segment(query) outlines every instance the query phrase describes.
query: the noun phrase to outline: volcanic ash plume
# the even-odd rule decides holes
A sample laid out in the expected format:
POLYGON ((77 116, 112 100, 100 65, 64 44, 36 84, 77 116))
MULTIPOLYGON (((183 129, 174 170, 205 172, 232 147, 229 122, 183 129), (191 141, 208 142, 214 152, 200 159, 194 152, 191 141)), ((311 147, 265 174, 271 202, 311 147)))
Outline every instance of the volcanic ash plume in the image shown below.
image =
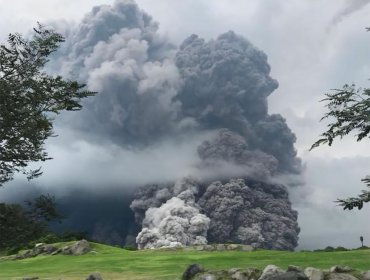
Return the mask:
MULTIPOLYGON (((131 206, 143 228, 137 239, 140 248, 161 247, 165 239, 175 242, 161 228, 166 228, 167 219, 172 230, 174 212, 165 211, 177 203, 176 213, 180 207, 186 215, 192 213, 197 217, 199 212, 209 218, 209 226, 206 220, 202 223, 202 229, 208 228, 207 241, 220 243, 231 242, 250 244, 256 247, 292 250, 297 244, 299 229, 297 222, 297 213, 291 209, 287 189, 280 185, 266 183, 275 175, 286 173, 300 173, 300 165, 293 146, 295 138, 280 115, 267 115, 267 97, 277 86, 277 82, 269 77, 269 69, 266 56, 241 37, 231 31, 208 43, 194 35, 185 40, 176 56, 176 64, 183 80, 183 85, 175 99, 181 102, 181 117, 192 118, 201 130, 215 132, 209 138, 198 145, 197 150, 199 158, 198 168, 204 176, 196 193, 192 184, 182 184, 183 188, 194 194, 190 202, 198 211, 192 212, 186 210, 186 204, 177 198, 176 185, 158 186, 141 190, 131 206), (161 217, 161 222, 154 222, 155 217, 161 217)), ((192 231, 187 227, 176 225, 176 235, 184 242, 178 240, 182 245, 197 244, 199 239, 180 238, 192 231)))
POLYGON ((240 172, 236 175, 244 176, 247 175, 254 178, 264 179, 276 174, 277 172, 278 162, 276 158, 263 152, 256 150, 254 151, 249 149, 248 145, 245 139, 236 133, 225 129, 220 129, 214 138, 205 141, 196 149, 203 162, 202 163, 205 168, 210 167, 216 168, 221 171, 224 166, 228 165, 233 167, 235 173, 240 172))
POLYGON ((249 244, 257 248, 292 250, 297 246, 299 228, 297 224, 297 212, 291 209, 291 205, 288 199, 288 194, 286 188, 280 185, 275 185, 258 182, 248 182, 247 185, 243 179, 233 179, 224 184, 218 181, 210 184, 198 202, 201 208, 204 212, 211 220, 208 236, 210 242, 218 243, 231 242, 249 244))
POLYGON ((113 6, 104 5, 96 7, 88 14, 77 28, 71 31, 67 39, 64 54, 60 59, 59 69, 64 75, 76 78, 88 84, 89 88, 100 93, 93 98, 87 101, 79 119, 73 121, 75 126, 89 135, 93 134, 101 140, 110 140, 124 147, 133 146, 141 146, 151 144, 176 129, 179 123, 175 123, 180 103, 174 100, 181 82, 177 67, 171 57, 174 51, 170 44, 157 33, 158 25, 131 0, 115 1, 113 6))
MULTIPOLYGON (((199 244, 207 244, 207 232, 209 227, 210 219, 206 216, 200 213, 199 207, 195 202, 195 195, 199 192, 197 182, 190 178, 184 178, 176 183, 175 185, 170 187, 172 193, 166 188, 158 189, 155 193, 153 197, 147 195, 149 203, 143 203, 150 208, 145 209, 140 203, 144 199, 135 200, 130 207, 134 210, 140 209, 145 211, 145 217, 142 222, 143 229, 138 235, 136 239, 139 249, 181 246, 199 244), (164 197, 170 198, 158 207, 151 207, 151 204, 158 205, 158 201, 163 201, 164 197), (158 199, 155 201, 154 197, 158 199)), ((140 215, 136 218, 140 219, 140 215)), ((153 194, 152 191, 148 192, 153 194)))
MULTIPOLYGON (((95 7, 76 28, 70 28, 63 52, 55 58, 51 69, 68 77, 77 78, 100 93, 86 102, 82 111, 75 115, 73 121, 64 116, 62 124, 78 132, 78 137, 89 143, 99 143, 99 149, 109 154, 130 156, 130 167, 139 178, 136 182, 149 181, 149 185, 137 190, 136 197, 130 206, 140 227, 136 238, 139 248, 200 244, 211 242, 239 242, 265 248, 292 249, 297 245, 298 236, 297 213, 291 208, 286 187, 270 183, 273 177, 284 174, 301 174, 301 165, 294 148, 295 137, 281 115, 268 115, 267 97, 278 87, 278 82, 270 77, 270 69, 266 55, 247 40, 231 31, 207 42, 196 35, 190 35, 177 49, 157 32, 158 26, 148 14, 138 8, 134 1, 120 0, 110 6, 106 5, 95 7), (159 179, 153 175, 164 171, 178 172, 176 176, 165 174, 159 179), (185 153, 169 152, 180 146, 186 146, 185 153), (113 142, 116 150, 110 150, 113 142)), ((132 174, 126 174, 126 179, 115 183, 127 191, 127 177, 131 175, 130 182, 135 182, 132 174)), ((108 184, 100 190, 114 197, 114 193, 108 184)), ((114 167, 125 171, 128 166, 120 166, 118 160, 114 167)), ((106 232, 107 227, 98 234, 106 232)), ((132 228, 133 221, 127 227, 132 228)))
POLYGON ((217 243, 233 242, 251 245, 258 248, 293 250, 297 245, 299 229, 297 222, 297 212, 291 209, 287 190, 283 185, 270 184, 252 180, 232 179, 228 182, 224 183, 217 181, 204 185, 199 184, 194 180, 187 179, 179 181, 182 188, 181 192, 176 191, 177 183, 173 186, 159 186, 142 188, 137 197, 130 206, 137 215, 137 221, 144 227, 136 238, 139 248, 154 248, 172 246, 203 244, 208 242, 217 243))

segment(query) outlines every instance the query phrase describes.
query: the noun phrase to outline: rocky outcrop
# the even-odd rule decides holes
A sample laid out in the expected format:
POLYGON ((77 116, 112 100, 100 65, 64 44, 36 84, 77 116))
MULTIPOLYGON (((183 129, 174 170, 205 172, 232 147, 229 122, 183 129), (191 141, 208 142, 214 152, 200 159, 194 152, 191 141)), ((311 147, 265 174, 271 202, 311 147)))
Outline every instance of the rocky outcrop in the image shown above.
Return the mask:
POLYGON ((53 245, 40 243, 36 244, 34 248, 21 253, 16 255, 13 259, 13 260, 17 260, 29 258, 34 257, 41 255, 54 255, 58 254, 71 255, 76 255, 74 256, 85 254, 91 251, 91 247, 88 241, 87 241, 83 239, 74 243, 71 245, 66 246, 62 248, 57 248, 57 247, 53 245))
POLYGON ((209 244, 205 245, 200 245, 190 246, 184 247, 185 250, 189 250, 208 251, 251 251, 255 250, 255 248, 249 245, 239 244, 209 244))
POLYGON ((324 274, 322 270, 311 267, 307 267, 304 271, 305 275, 311 280, 324 280, 324 274))
POLYGON ((360 278, 357 278, 349 274, 343 273, 330 273, 326 279, 329 280, 357 280, 360 278))
POLYGON ((189 266, 188 267, 185 271, 182 276, 182 280, 189 280, 193 278, 196 275, 200 273, 204 272, 204 268, 201 265, 197 264, 193 264, 189 266))
POLYGON ((322 270, 310 267, 303 270, 296 266, 289 266, 286 271, 274 265, 269 265, 264 268, 263 271, 255 268, 242 269, 234 268, 227 270, 212 271, 204 270, 202 266, 195 264, 189 266, 187 270, 185 270, 194 272, 189 274, 187 278, 181 278, 184 280, 325 280, 368 280, 370 275, 370 271, 364 272, 361 277, 353 275, 361 275, 357 272, 354 274, 355 270, 347 266, 334 266, 328 270, 322 270), (198 267, 202 267, 202 270, 193 269, 198 267), (195 273, 196 271, 200 272, 195 273))
POLYGON ((368 271, 367 271, 362 274, 363 278, 363 280, 370 280, 370 270, 368 271))
POLYGON ((45 244, 39 243, 41 244, 36 244, 36 245, 33 249, 29 250, 26 251, 16 255, 13 259, 16 260, 28 258, 35 257, 39 255, 52 255, 56 253, 59 249, 53 245, 45 244))
POLYGON ((69 246, 66 246, 62 248, 61 253, 67 255, 82 255, 87 253, 91 251, 91 247, 88 241, 87 241, 83 239, 69 246))

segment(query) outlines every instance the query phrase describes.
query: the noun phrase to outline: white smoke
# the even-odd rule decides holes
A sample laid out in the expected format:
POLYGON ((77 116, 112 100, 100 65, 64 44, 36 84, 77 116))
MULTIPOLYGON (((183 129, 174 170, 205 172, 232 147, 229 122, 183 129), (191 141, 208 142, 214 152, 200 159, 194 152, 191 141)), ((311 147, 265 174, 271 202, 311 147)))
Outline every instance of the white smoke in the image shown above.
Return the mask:
MULTIPOLYGON (((210 219, 206 216, 200 213, 199 207, 195 202, 195 195, 198 191, 198 187, 195 185, 193 180, 186 178, 176 183, 173 189, 177 196, 169 199, 159 207, 150 207, 145 213, 145 217, 142 223, 142 229, 136 239, 139 249, 148 249, 162 247, 172 247, 199 244, 207 244, 207 232, 209 227, 210 219)), ((161 199, 162 195, 167 196, 166 189, 162 189, 166 191, 157 191, 157 198, 161 199)))

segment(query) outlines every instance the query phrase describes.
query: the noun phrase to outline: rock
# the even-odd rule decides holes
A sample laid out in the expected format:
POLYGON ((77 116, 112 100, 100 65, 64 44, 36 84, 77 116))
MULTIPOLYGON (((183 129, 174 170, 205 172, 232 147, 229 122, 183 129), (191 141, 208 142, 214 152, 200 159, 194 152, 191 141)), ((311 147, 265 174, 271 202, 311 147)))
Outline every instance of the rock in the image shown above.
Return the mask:
POLYGON ((290 267, 287 272, 285 272, 280 268, 274 265, 268 265, 263 271, 263 272, 259 280, 309 280, 309 278, 301 271, 297 267, 293 266, 290 267))
POLYGON ((236 244, 229 244, 228 246, 227 244, 227 249, 230 250, 238 250, 240 246, 236 244))
POLYGON ((87 280, 103 280, 102 275, 101 277, 100 273, 96 272, 94 273, 89 275, 86 279, 87 280))
POLYGON ((198 280, 217 280, 216 276, 212 274, 207 273, 207 274, 200 275, 193 279, 198 280))
POLYGON ((236 280, 258 280, 262 273, 261 270, 260 270, 256 268, 249 268, 245 270, 235 269, 229 270, 229 275, 231 275, 231 279, 236 280))
POLYGON ((65 246, 62 250, 62 254, 71 255, 80 255, 85 254, 91 251, 91 248, 89 242, 83 239, 69 246, 65 246))
POLYGON ((246 272, 242 271, 238 271, 236 272, 231 275, 231 279, 236 280, 249 280, 249 278, 246 272))
POLYGON ((240 247, 240 251, 245 251, 249 252, 254 250, 254 248, 252 246, 248 245, 241 245, 240 247))
POLYGON ((240 268, 232 268, 228 270, 228 274, 232 275, 233 274, 241 270, 240 268))
POLYGON ((287 272, 280 272, 268 274, 265 274, 262 279, 262 276, 259 280, 263 279, 264 280, 309 280, 309 279, 303 272, 289 271, 287 272))
POLYGON ((262 271, 256 268, 248 268, 247 271, 249 279, 250 280, 255 280, 259 279, 262 274, 262 271))
POLYGON ((302 271, 298 266, 290 265, 289 264, 287 271, 287 272, 291 271, 296 272, 302 272, 302 271))
POLYGON ((362 274, 363 278, 363 280, 370 280, 370 270, 368 271, 367 271, 362 274))
POLYGON ((217 244, 216 247, 217 252, 218 251, 222 251, 226 250, 226 246, 223 244, 217 244))
POLYGON ((347 266, 339 266, 337 265, 330 268, 330 270, 331 273, 345 273, 353 271, 353 269, 351 267, 347 266))
POLYGON ((56 246, 45 244, 47 245, 41 245, 37 247, 34 248, 33 251, 35 255, 45 254, 46 255, 50 255, 59 249, 55 247, 56 246))
POLYGON ((351 275, 343 273, 330 273, 326 279, 327 280, 358 280, 357 278, 351 275))
POLYGON ((25 277, 21 279, 23 280, 36 280, 40 278, 36 276, 37 277, 25 277))
POLYGON ((38 256, 39 255, 50 255, 54 253, 54 252, 58 250, 58 248, 54 247, 54 246, 41 243, 38 243, 36 247, 31 250, 28 250, 21 254, 19 254, 14 257, 13 256, 13 260, 17 260, 29 258, 38 256))
POLYGON ((283 273, 283 270, 280 268, 274 265, 270 265, 266 266, 262 273, 261 278, 260 276, 259 280, 262 280, 273 279, 270 277, 275 276, 280 273, 283 273))
POLYGON ((199 245, 195 246, 195 249, 199 251, 204 251, 205 250, 205 246, 203 245, 199 245))
POLYGON ((56 255, 62 253, 62 249, 57 249, 57 250, 51 253, 51 255, 56 255))
POLYGON ((42 243, 37 243, 36 245, 35 243, 35 248, 37 248, 46 244, 42 243))
POLYGON ((323 280, 324 278, 324 274, 322 270, 310 267, 308 267, 304 270, 304 274, 310 279, 308 280, 323 280))
POLYGON ((199 273, 204 272, 204 268, 201 265, 197 264, 193 264, 189 266, 188 266, 184 273, 183 272, 182 279, 184 280, 188 280, 192 279, 195 275, 199 273))

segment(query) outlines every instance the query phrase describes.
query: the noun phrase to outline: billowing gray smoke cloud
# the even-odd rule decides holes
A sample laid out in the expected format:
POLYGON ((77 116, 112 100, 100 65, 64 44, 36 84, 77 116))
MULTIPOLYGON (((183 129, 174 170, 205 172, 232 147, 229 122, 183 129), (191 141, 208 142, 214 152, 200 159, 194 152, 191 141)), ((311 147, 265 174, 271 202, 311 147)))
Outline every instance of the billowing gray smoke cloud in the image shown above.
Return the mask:
MULTIPOLYGON (((140 248, 150 248, 179 245, 204 244, 208 242, 241 242, 259 247, 279 249, 293 249, 297 244, 299 229, 297 223, 297 213, 291 209, 286 188, 269 182, 275 175, 300 174, 301 165, 294 148, 295 137, 281 115, 268 115, 267 97, 278 87, 278 83, 270 77, 270 67, 267 62, 267 56, 242 37, 231 31, 207 42, 194 34, 184 41, 178 49, 157 33, 158 25, 131 0, 119 0, 111 6, 105 5, 94 8, 79 25, 68 29, 66 44, 50 65, 50 70, 68 77, 76 78, 100 93, 83 104, 85 109, 72 116, 64 116, 58 125, 76 131, 72 140, 99 146, 100 155, 105 151, 110 155, 129 155, 140 179, 154 183, 137 191, 136 198, 130 203, 139 227, 136 242, 140 248), (150 161, 153 169, 164 162, 174 163, 181 172, 174 178, 170 176, 156 177, 143 170, 140 161, 135 156, 150 161), (173 147, 186 146, 192 155, 184 165, 184 153, 162 153, 158 160, 142 154, 158 153, 169 145, 173 147), (190 179, 185 176, 192 176, 198 179, 190 179)), ((109 226, 95 224, 93 237, 106 241, 107 235, 116 241, 128 239, 109 226)), ((104 186, 99 191, 109 193, 114 201, 115 196, 110 185, 104 186)), ((133 221, 128 223, 126 233, 131 240, 133 221)), ((124 179, 113 184, 129 189, 124 179)), ((124 169, 128 166, 117 166, 115 161, 114 170, 124 169)))
POLYGON ((184 85, 176 98, 182 102, 182 114, 187 117, 193 117, 203 129, 225 128, 238 133, 243 137, 252 150, 259 150, 275 157, 278 161, 278 169, 282 172, 300 172, 300 163, 296 156, 296 152, 294 148, 295 137, 286 124, 285 119, 278 115, 268 115, 267 98, 279 84, 269 76, 270 68, 267 62, 267 56, 245 39, 230 31, 220 36, 215 40, 206 42, 194 34, 185 40, 176 56, 176 63, 184 80, 184 85))
MULTIPOLYGON (((192 201, 211 220, 208 232, 208 240, 214 242, 237 242, 270 249, 294 249, 297 245, 299 229, 297 222, 297 214, 291 207, 286 188, 279 185, 265 183, 267 179, 279 173, 300 173, 300 165, 293 146, 295 138, 280 115, 267 115, 267 97, 277 86, 277 82, 269 77, 269 69, 266 56, 247 41, 231 32, 227 32, 214 41, 206 42, 194 35, 185 40, 176 56, 176 62, 184 82, 183 86, 175 99, 181 102, 181 117, 193 119, 201 130, 218 130, 215 135, 198 146, 197 151, 201 160, 200 169, 212 168, 221 170, 226 164, 233 167, 239 177, 249 177, 247 186, 242 179, 235 179, 226 184, 216 181, 204 187, 202 192, 197 194, 196 200, 192 201), (259 183, 253 183, 250 179, 259 180, 259 183)), ((154 247, 152 239, 165 238, 165 235, 148 231, 145 225, 146 219, 153 220, 153 213, 162 212, 161 208, 173 203, 173 198, 167 199, 163 194, 171 194, 171 187, 159 187, 143 190, 131 206, 139 221, 143 219, 143 228, 138 237, 140 247, 154 247), (141 217, 145 211, 145 218, 141 217)), ((219 172, 220 180, 237 174, 230 172, 229 175, 219 172)))
POLYGON ((159 247, 198 244, 204 244, 208 241, 215 243, 233 242, 247 244, 260 248, 287 250, 293 250, 297 245, 299 229, 297 222, 297 212, 291 209, 287 189, 281 185, 267 183, 259 181, 239 179, 232 179, 224 184, 220 181, 216 181, 209 184, 200 184, 193 180, 185 179, 172 186, 154 186, 142 188, 131 205, 131 209, 135 212, 137 222, 144 226, 137 238, 138 248, 154 248, 159 247), (182 191, 178 194, 179 184, 182 191), (198 213, 200 208, 204 215, 198 213))
POLYGON ((277 173, 278 161, 275 157, 267 154, 258 150, 250 151, 246 140, 238 134, 222 128, 213 139, 207 140, 200 145, 197 150, 200 157, 203 161, 203 165, 206 167, 211 166, 215 166, 221 169, 225 162, 235 165, 235 169, 239 171, 241 176, 248 174, 250 177, 264 179, 272 176, 277 173))
POLYGON ((173 48, 157 33, 158 26, 149 15, 139 9, 133 1, 116 1, 113 6, 104 6, 96 7, 85 18, 75 31, 71 31, 67 39, 66 46, 60 60, 59 69, 64 75, 76 78, 88 84, 90 89, 100 92, 96 97, 85 104, 85 110, 81 112, 80 122, 75 123, 79 129, 91 132, 92 128, 95 135, 109 139, 121 145, 134 145, 151 144, 163 136, 176 129, 180 124, 175 122, 180 105, 174 98, 180 85, 180 79, 178 71, 171 57, 173 48))
POLYGON ((297 212, 291 209, 291 205, 288 199, 288 194, 286 188, 280 185, 273 185, 265 183, 251 181, 246 184, 243 179, 232 179, 229 183, 214 182, 208 186, 205 192, 198 202, 204 212, 211 220, 209 232, 209 241, 218 243, 222 243, 226 241, 246 244, 250 244, 258 248, 278 249, 293 250, 297 245, 299 229, 297 222, 297 212))
POLYGON ((199 191, 198 182, 191 178, 183 178, 174 184, 166 187, 152 186, 147 188, 143 188, 138 196, 138 199, 134 200, 130 207, 135 211, 137 222, 142 223, 142 229, 136 239, 139 249, 165 247, 169 247, 199 244, 207 244, 207 232, 209 227, 210 219, 205 215, 200 213, 200 207, 195 201, 197 195, 199 191))

